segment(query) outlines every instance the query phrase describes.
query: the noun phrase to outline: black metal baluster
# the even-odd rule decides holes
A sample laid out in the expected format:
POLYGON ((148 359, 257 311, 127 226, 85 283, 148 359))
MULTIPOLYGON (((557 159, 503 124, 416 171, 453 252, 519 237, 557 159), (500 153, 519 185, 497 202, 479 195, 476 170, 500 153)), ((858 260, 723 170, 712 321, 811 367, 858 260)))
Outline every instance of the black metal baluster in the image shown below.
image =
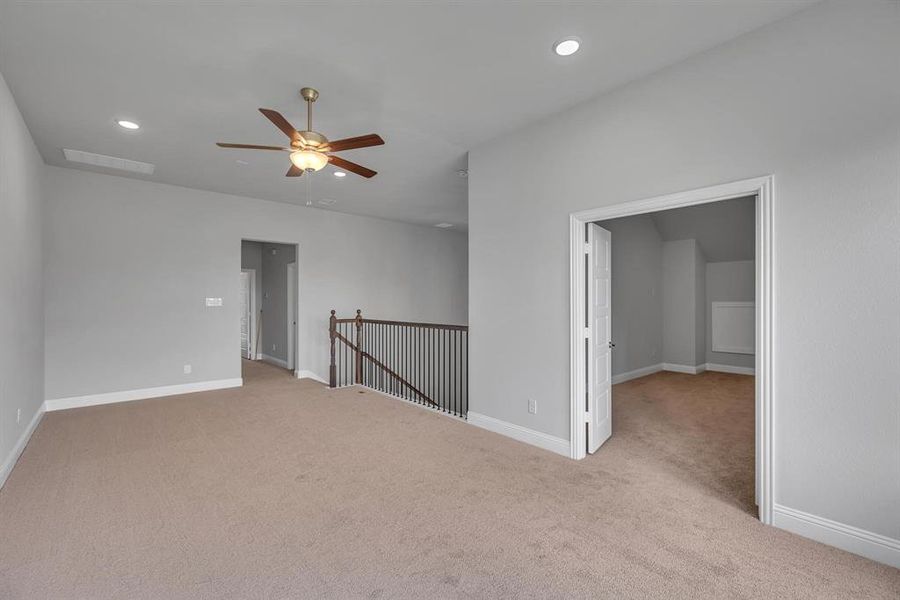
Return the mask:
POLYGON ((459 339, 458 357, 457 364, 458 371, 457 376, 458 393, 457 406, 457 416, 461 416, 462 402, 462 332, 458 330, 457 335, 459 339))

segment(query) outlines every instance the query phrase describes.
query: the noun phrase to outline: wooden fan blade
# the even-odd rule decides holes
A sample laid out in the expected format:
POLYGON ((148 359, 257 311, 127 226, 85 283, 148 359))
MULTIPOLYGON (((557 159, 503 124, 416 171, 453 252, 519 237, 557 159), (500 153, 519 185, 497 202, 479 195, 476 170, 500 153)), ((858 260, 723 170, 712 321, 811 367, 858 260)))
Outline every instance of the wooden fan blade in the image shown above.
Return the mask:
POLYGON ((286 177, 298 177, 303 175, 304 171, 296 166, 292 164, 290 168, 286 174, 286 177))
POLYGON ((377 172, 357 164, 333 155, 329 155, 328 158, 329 162, 340 168, 354 173, 367 178, 371 178, 377 174, 377 172))
POLYGON ((277 127, 287 135, 292 141, 299 140, 305 144, 306 142, 299 133, 281 114, 276 111, 271 109, 259 108, 259 111, 265 116, 277 127))
POLYGON ((289 148, 277 146, 253 145, 245 144, 217 143, 216 145, 223 148, 248 149, 263 150, 291 151, 291 149, 289 148))
POLYGON ((369 134, 361 136, 333 141, 327 143, 326 148, 330 151, 340 151, 359 148, 382 145, 386 142, 377 134, 369 134))

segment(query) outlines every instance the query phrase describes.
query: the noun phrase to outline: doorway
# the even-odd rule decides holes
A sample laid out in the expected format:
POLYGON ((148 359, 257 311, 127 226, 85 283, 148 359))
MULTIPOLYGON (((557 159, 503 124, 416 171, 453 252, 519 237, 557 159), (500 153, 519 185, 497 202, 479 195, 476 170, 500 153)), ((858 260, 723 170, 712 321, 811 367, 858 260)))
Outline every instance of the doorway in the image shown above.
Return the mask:
POLYGON ((273 241, 241 240, 241 270, 240 274, 241 314, 241 357, 247 360, 258 360, 287 371, 292 375, 297 375, 298 346, 300 338, 298 328, 299 299, 298 262, 298 245, 273 241))
POLYGON ((589 451, 596 451, 615 429, 611 421, 612 375, 609 357, 612 342, 609 315, 610 298, 609 239, 594 222, 751 196, 755 196, 755 293, 754 324, 756 345, 755 364, 755 493, 761 522, 771 523, 773 504, 772 383, 772 316, 774 308, 772 294, 772 177, 764 177, 583 211, 570 215, 571 380, 570 389, 571 423, 570 454, 573 459, 583 459, 589 451))

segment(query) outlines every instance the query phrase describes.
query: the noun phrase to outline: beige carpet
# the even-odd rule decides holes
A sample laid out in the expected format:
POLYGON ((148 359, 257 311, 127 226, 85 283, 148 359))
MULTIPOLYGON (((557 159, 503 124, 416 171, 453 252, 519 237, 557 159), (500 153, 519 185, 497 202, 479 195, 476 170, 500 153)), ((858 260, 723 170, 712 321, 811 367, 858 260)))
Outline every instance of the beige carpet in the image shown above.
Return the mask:
POLYGON ((578 463, 371 392, 333 391, 262 364, 247 364, 245 388, 51 413, 46 415, 0 495, 0 598, 13 598, 665 598, 900 598, 900 571, 759 524, 752 515, 752 379, 713 373, 696 376, 662 373, 616 387, 614 436, 599 454, 578 463))

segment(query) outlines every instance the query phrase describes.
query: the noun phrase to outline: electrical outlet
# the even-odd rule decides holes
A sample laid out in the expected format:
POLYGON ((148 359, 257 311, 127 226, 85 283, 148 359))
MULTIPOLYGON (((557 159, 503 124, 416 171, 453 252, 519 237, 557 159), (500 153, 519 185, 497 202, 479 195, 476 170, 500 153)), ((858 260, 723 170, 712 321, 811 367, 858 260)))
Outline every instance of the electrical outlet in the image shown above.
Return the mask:
POLYGON ((18 408, 16 414, 16 423, 19 424, 21 419, 21 410, 22 409, 18 408))
POLYGON ((184 374, 191 374, 192 372, 192 367, 190 364, 186 364, 183 366, 183 370, 184 374))
POLYGON ((532 399, 528 399, 528 412, 531 414, 536 414, 536 400, 532 399))

